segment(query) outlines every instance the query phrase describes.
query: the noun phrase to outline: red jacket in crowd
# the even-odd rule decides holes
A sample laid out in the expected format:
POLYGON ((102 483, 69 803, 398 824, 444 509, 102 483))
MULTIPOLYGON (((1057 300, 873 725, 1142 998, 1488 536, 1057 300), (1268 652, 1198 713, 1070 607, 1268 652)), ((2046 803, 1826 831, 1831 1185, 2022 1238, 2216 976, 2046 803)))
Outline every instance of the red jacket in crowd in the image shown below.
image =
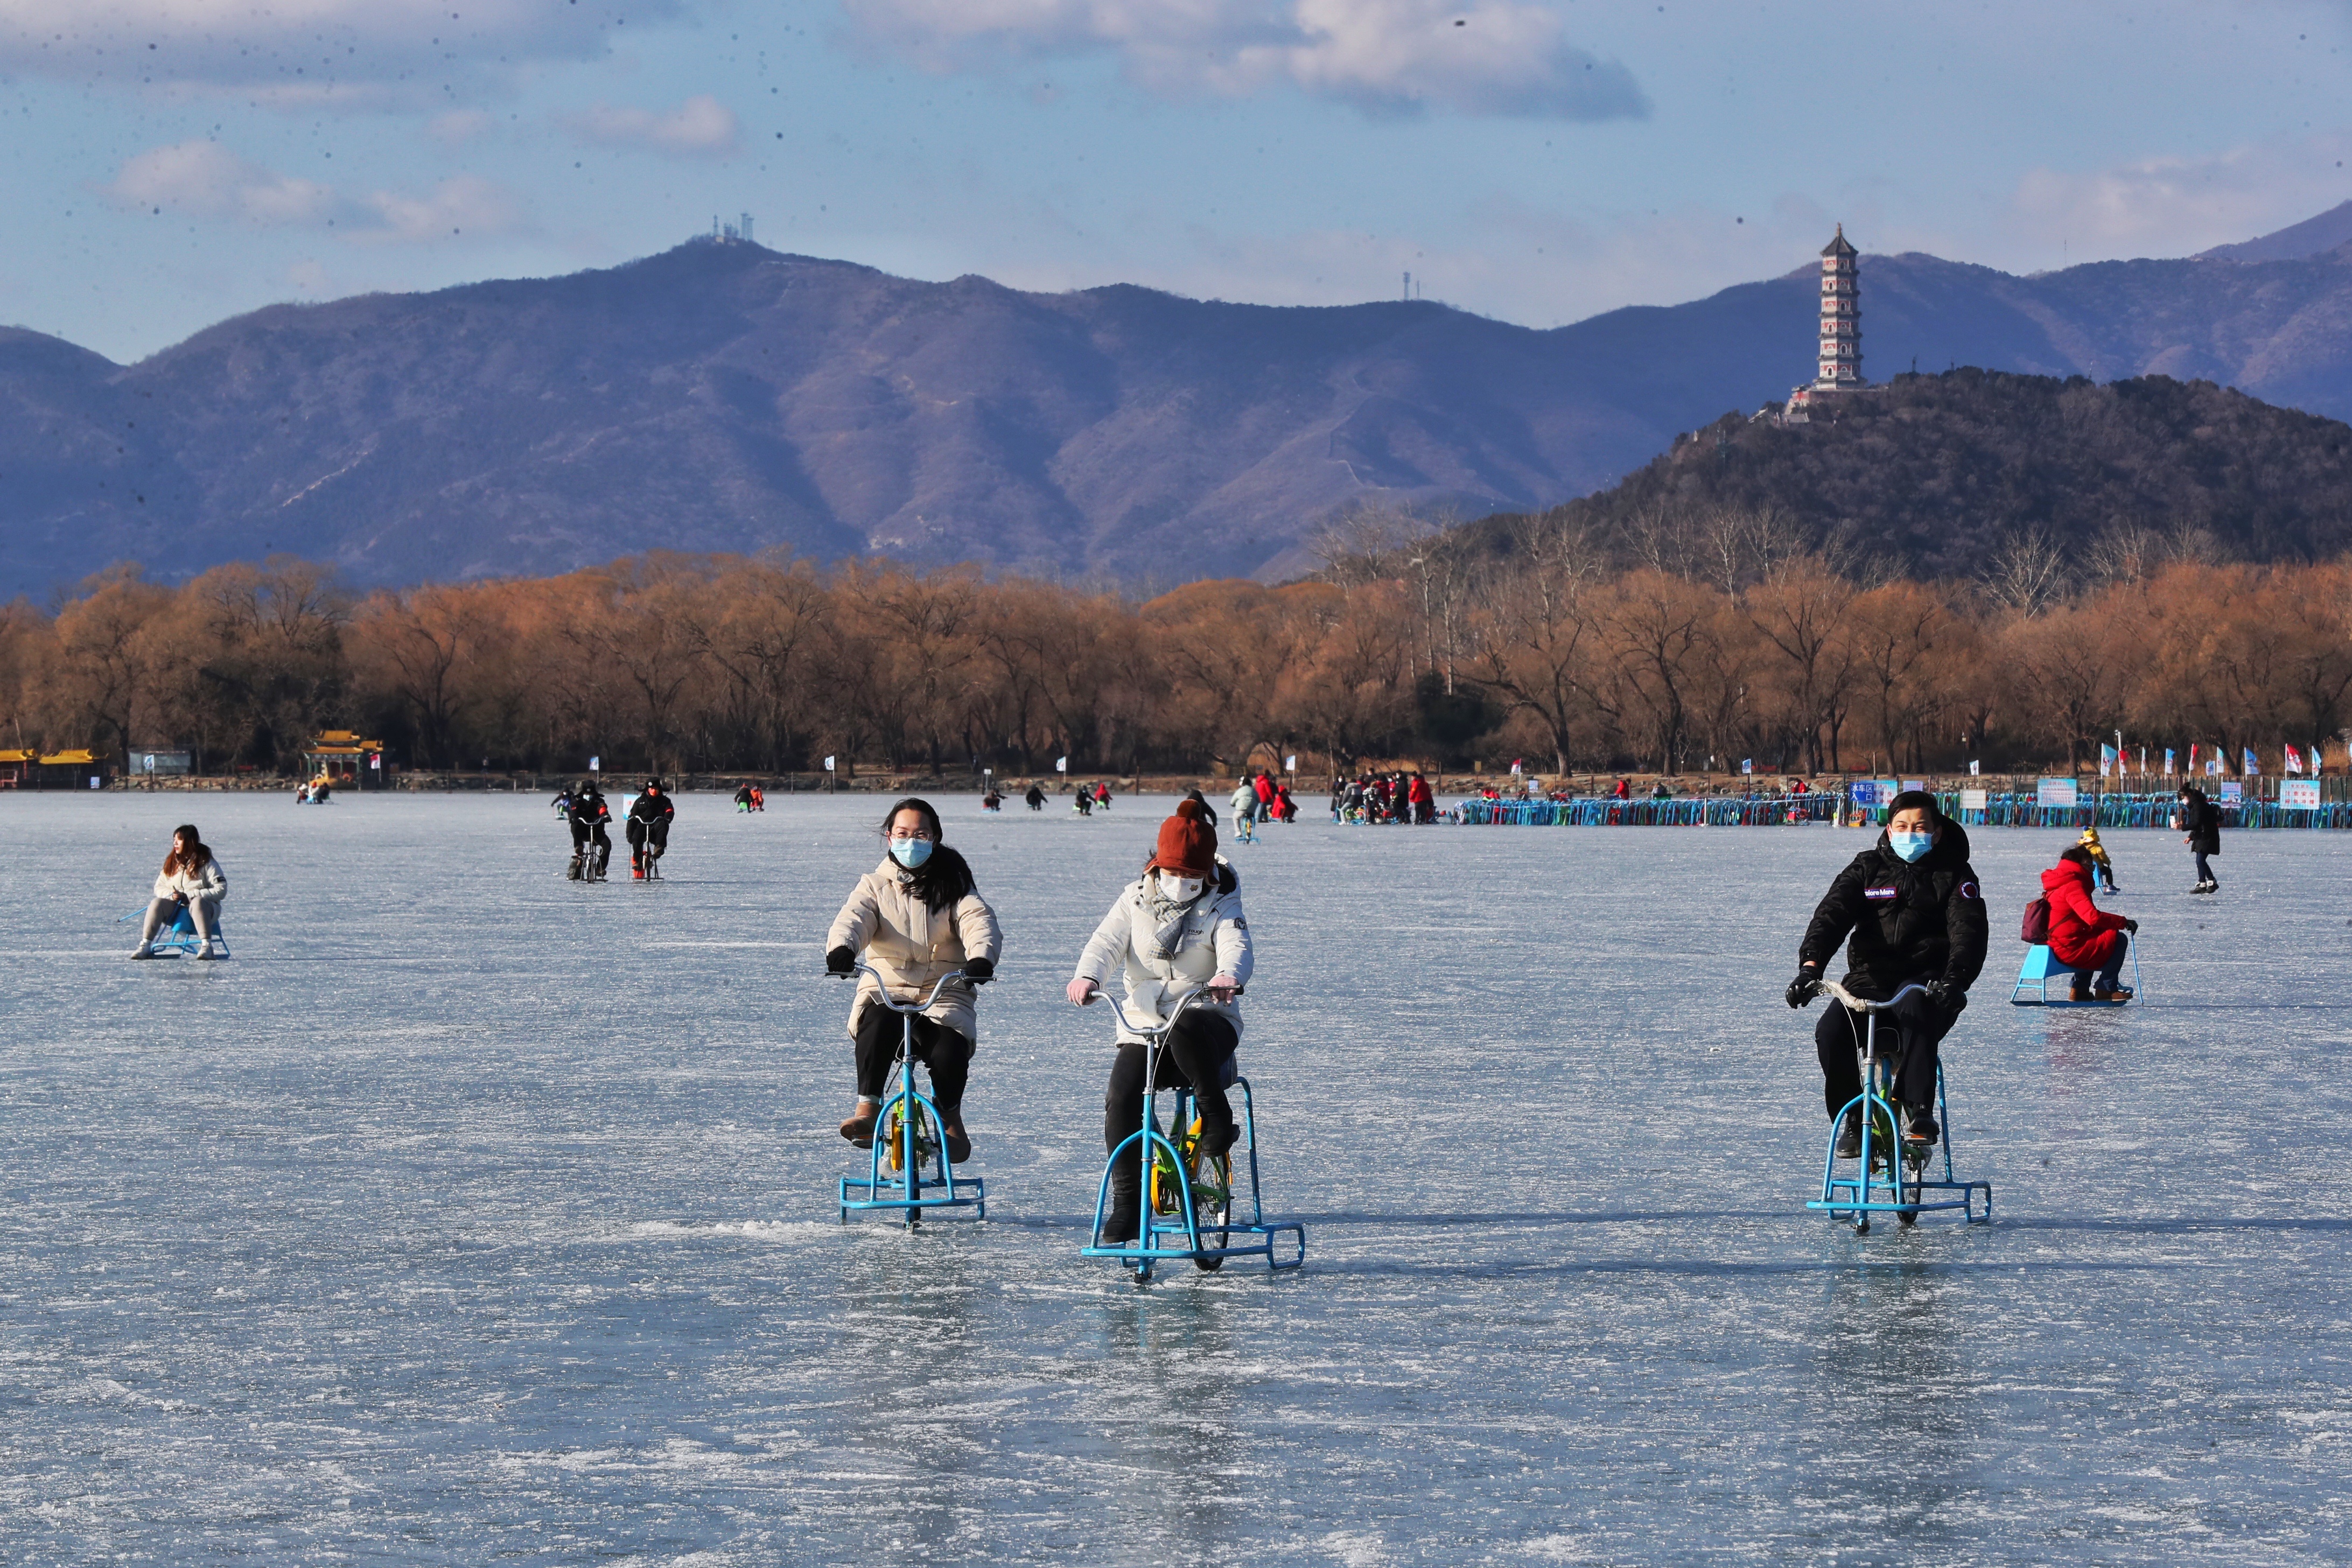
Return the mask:
POLYGON ((2120 954, 2126 939, 2121 935, 2125 917, 2097 909, 2093 899, 2093 874, 2090 868, 2063 860, 2058 866, 2042 873, 2042 882, 2050 908, 2050 950, 2060 963, 2076 971, 2102 970, 2120 954))

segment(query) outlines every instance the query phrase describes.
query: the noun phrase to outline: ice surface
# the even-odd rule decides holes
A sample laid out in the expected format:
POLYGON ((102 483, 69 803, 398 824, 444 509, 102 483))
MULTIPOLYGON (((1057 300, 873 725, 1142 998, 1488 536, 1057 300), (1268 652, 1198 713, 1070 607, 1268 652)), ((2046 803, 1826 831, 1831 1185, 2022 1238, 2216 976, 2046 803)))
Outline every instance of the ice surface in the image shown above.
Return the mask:
POLYGON ((1805 912, 1862 835, 1804 829, 1271 828, 1238 859, 1259 952, 1243 1061, 1258 1086, 1269 1205, 1307 1222, 1304 1271, 1175 1272, 1144 1290, 1078 1254, 1097 1175, 1108 1019, 1058 1000, 1080 941, 1143 854, 1162 805, 1123 799, 1106 819, 947 809, 1009 936, 1002 982, 985 991, 970 1114, 992 1218, 983 1226, 834 1221, 851 1086, 843 988, 817 978, 825 924, 856 875, 877 862, 876 801, 784 799, 747 818, 719 796, 683 796, 666 882, 564 882, 565 835, 541 798, 0 797, 9 854, 0 920, 19 963, 0 1047, 0 1561, 494 1563, 2346 1563, 2352 1469, 2346 1275, 2347 838, 2295 832, 2229 836, 2216 899, 2188 899, 2189 858, 2170 834, 2109 836, 2145 943, 2148 1000, 2113 1016, 2008 1008, 2014 917, 2065 834, 1979 831, 1995 931, 1992 964, 1948 1049, 1961 1173, 1994 1181, 1997 1222, 1852 1232, 1806 1210, 1824 1130, 1809 1026, 1780 1002, 1805 912), (176 822, 193 815, 226 862, 233 963, 127 963, 128 927, 176 822))

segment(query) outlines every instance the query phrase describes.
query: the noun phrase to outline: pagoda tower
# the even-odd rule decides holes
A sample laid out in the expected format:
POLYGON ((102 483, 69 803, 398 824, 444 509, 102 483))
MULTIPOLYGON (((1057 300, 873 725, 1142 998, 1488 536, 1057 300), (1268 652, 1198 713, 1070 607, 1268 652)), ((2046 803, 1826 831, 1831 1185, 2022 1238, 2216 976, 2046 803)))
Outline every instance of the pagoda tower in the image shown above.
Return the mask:
POLYGON ((1841 223, 1831 244, 1822 253, 1818 375, 1811 389, 1816 393, 1854 390, 1862 385, 1858 289, 1857 250, 1843 236, 1841 223))

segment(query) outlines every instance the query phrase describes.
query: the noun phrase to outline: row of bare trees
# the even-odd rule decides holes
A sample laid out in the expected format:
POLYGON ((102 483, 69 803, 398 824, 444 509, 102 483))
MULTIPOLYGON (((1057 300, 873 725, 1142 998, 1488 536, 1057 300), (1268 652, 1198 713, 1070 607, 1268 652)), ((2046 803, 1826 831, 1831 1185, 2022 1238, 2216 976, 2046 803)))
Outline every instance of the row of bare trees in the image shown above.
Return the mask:
POLYGON ((824 571, 788 559, 653 555, 554 578, 444 584, 361 596, 340 589, 325 568, 290 559, 224 566, 175 587, 113 568, 47 612, 20 601, 0 612, 0 743, 40 749, 192 747, 200 771, 285 770, 320 728, 366 730, 410 765, 572 771, 597 753, 614 766, 789 772, 834 753, 851 764, 1042 773, 1066 754, 1076 772, 1221 769, 1286 751, 1342 769, 1360 760, 1524 755, 1551 769, 1730 770, 1741 761, 1812 771, 2079 765, 2113 730, 2157 745, 2276 748, 2336 735, 2352 686, 2352 567, 2224 565, 2149 551, 2094 570, 2005 555, 1969 584, 1870 580, 1790 544, 1768 517, 1658 520, 1636 540, 1599 542, 1538 519, 1478 540, 1363 517, 1333 532, 1323 574, 1286 586, 1203 581, 1144 602, 1034 582, 866 563, 824 571))

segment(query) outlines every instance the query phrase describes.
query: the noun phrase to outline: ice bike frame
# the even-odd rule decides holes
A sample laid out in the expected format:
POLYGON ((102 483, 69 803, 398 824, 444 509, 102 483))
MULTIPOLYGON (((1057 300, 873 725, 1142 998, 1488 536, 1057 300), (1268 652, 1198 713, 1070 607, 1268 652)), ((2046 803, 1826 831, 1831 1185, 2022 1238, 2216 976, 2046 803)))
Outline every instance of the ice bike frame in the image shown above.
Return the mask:
POLYGON ((941 977, 922 1000, 902 1004, 892 996, 881 974, 861 961, 852 973, 871 975, 878 990, 877 1003, 902 1016, 902 1037, 876 1128, 866 1178, 839 1178, 840 1222, 845 1223, 852 1210, 899 1210, 906 1226, 914 1227, 928 1210, 970 1207, 975 1219, 985 1219, 984 1178, 955 1175, 946 1148, 944 1121, 933 1099, 915 1088, 912 1019, 934 1005, 946 985, 965 977, 961 969, 941 977), (926 1183, 925 1165, 936 1165, 937 1173, 926 1183), (853 1200, 853 1190, 865 1195, 853 1200))
POLYGON ((1303 1226, 1297 1223, 1266 1224, 1262 1207, 1252 1090, 1247 1079, 1235 1074, 1231 1083, 1244 1094, 1239 1141, 1247 1143, 1250 1218, 1245 1224, 1234 1217, 1233 1150, 1220 1161, 1211 1161, 1199 1151, 1192 1089, 1177 1088, 1173 1110, 1174 1140, 1160 1131, 1156 1118, 1158 1065, 1169 1035, 1183 1012, 1206 994, 1203 985, 1182 994, 1162 1022, 1147 1028, 1129 1017, 1116 998, 1098 989, 1127 1032, 1143 1037, 1146 1056, 1141 1125, 1111 1152, 1104 1168, 1090 1236, 1099 1237, 1115 1173, 1122 1157, 1137 1162, 1140 1215, 1138 1237, 1127 1244, 1086 1246, 1082 1256, 1116 1260, 1129 1269, 1138 1284, 1147 1283, 1161 1260, 1188 1259, 1203 1271, 1218 1270, 1228 1257, 1265 1256, 1272 1271, 1301 1267, 1306 1250, 1303 1226), (1278 1237, 1291 1236, 1297 1251, 1286 1260, 1276 1253, 1278 1237))
POLYGON ((1873 1214, 1892 1213, 1907 1227, 1923 1212, 1959 1209, 1969 1223, 1989 1222, 1993 1200, 1990 1181, 1962 1182, 1955 1178, 1952 1159, 1953 1132, 1941 1060, 1937 1064, 1936 1111, 1941 1132, 1942 1178, 1937 1180, 1925 1173, 1936 1153, 1934 1146, 1904 1146, 1899 1135, 1900 1121, 1892 1096, 1894 1064, 1875 1051, 1878 1018, 1913 993, 1925 994, 1926 986, 1907 984, 1884 1003, 1857 997, 1835 982, 1822 981, 1819 990, 1867 1017, 1864 1054, 1864 1089, 1832 1119, 1821 1196, 1805 1206, 1851 1219, 1857 1235, 1867 1235, 1873 1214), (1837 1174, 1836 1144, 1839 1131, 1850 1114, 1861 1116, 1861 1149, 1854 1175, 1837 1174), (1980 1193, 1984 1212, 1979 1215, 1974 1205, 1980 1193), (1929 1193, 1958 1195, 1928 1197, 1929 1193))

